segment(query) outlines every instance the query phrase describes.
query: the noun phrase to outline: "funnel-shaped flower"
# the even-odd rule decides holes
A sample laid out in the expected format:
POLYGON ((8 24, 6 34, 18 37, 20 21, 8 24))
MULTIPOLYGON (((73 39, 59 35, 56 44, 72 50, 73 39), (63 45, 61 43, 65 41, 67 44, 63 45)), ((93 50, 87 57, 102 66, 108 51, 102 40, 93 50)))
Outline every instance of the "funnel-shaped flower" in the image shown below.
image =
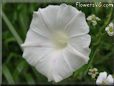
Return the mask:
POLYGON ((34 12, 32 21, 24 44, 22 44, 22 46, 24 50, 23 57, 32 65, 42 74, 48 78, 48 81, 53 81, 58 82, 70 76, 76 70, 80 68, 80 67, 88 62, 89 58, 90 49, 89 48, 90 43, 91 39, 89 34, 88 36, 89 29, 88 25, 87 25, 84 13, 69 5, 63 4, 59 5, 50 5, 47 7, 42 9, 38 8, 40 9, 36 12, 34 12))

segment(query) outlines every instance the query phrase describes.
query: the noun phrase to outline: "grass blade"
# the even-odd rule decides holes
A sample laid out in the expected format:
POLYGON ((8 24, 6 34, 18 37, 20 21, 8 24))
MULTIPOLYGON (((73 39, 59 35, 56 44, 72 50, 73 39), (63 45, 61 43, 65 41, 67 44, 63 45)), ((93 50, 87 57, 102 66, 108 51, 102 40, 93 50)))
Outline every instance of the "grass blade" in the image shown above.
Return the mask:
POLYGON ((8 82, 10 84, 14 84, 15 83, 11 74, 7 66, 5 65, 3 65, 3 74, 8 82))
POLYGON ((2 17, 4 21, 8 27, 11 33, 12 33, 19 45, 20 46, 23 42, 21 38, 20 37, 11 23, 3 11, 2 13, 2 17))

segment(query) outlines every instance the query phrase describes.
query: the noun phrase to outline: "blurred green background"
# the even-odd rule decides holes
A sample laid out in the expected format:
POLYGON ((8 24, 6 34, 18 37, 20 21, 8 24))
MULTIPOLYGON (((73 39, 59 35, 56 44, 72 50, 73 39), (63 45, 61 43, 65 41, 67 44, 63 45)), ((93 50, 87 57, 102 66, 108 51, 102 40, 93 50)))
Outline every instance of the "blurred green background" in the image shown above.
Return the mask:
MULTIPOLYGON (((3 3, 2 8, 3 13, 2 18, 2 63, 3 63, 2 68, 2 84, 52 84, 52 83, 47 81, 47 78, 37 72, 36 69, 27 63, 23 57, 22 59, 22 48, 21 50, 20 44, 24 42, 26 35, 30 25, 33 13, 33 11, 37 11, 39 7, 40 8, 43 8, 51 4, 55 5, 58 4, 62 4, 60 3, 3 3)), ((94 14, 100 18, 101 18, 101 21, 97 23, 99 24, 97 26, 93 26, 90 24, 89 23, 90 28, 90 32, 92 39, 92 41, 90 46, 91 50, 90 59, 89 63, 85 65, 77 71, 70 77, 68 79, 62 80, 64 81, 57 83, 59 84, 88 83, 95 83, 95 80, 91 79, 91 78, 87 73, 89 68, 94 67, 98 68, 98 71, 106 71, 114 75, 114 69, 113 65, 114 61, 114 37, 109 37, 105 31, 105 27, 112 21, 114 22, 114 6, 113 8, 111 7, 105 8, 107 7, 76 7, 75 3, 67 3, 77 8, 83 12, 85 13, 86 17, 90 15, 90 14, 94 14)))

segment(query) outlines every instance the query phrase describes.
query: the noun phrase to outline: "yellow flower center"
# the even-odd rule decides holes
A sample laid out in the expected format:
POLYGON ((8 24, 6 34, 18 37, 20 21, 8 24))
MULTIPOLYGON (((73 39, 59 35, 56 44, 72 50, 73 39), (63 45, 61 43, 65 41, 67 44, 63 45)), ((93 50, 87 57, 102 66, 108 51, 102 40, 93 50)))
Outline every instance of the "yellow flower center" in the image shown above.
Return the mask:
POLYGON ((64 48, 66 47, 68 43, 68 39, 69 39, 67 34, 63 32, 56 32, 53 36, 52 38, 54 39, 52 39, 54 44, 55 48, 59 49, 64 48))

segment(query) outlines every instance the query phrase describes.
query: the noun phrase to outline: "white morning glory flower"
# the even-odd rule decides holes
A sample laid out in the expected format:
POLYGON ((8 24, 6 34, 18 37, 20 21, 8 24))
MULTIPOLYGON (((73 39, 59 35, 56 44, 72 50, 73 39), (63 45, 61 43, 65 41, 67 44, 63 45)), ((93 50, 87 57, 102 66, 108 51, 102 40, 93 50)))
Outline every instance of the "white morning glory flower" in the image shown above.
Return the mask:
POLYGON ((109 36, 113 36, 114 34, 114 24, 111 22, 105 29, 105 30, 109 36))
POLYGON ((39 8, 39 10, 35 12, 34 12, 32 21, 24 44, 22 44, 23 50, 24 48, 23 56, 28 62, 29 63, 35 67, 39 72, 48 78, 48 81, 53 81, 58 82, 72 75, 72 73, 81 67, 88 62, 89 58, 90 51, 89 47, 91 39, 90 35, 88 34, 89 30, 89 28, 86 22, 85 15, 80 11, 79 11, 75 8, 69 5, 63 4, 59 5, 50 5, 45 8, 39 8))
POLYGON ((98 77, 96 81, 96 84, 99 85, 112 85, 114 83, 114 79, 113 79, 112 75, 109 74, 107 77, 107 72, 101 72, 98 77))
POLYGON ((97 25, 97 21, 100 21, 101 19, 95 15, 93 14, 89 16, 88 15, 87 20, 92 23, 93 26, 96 26, 97 25))

